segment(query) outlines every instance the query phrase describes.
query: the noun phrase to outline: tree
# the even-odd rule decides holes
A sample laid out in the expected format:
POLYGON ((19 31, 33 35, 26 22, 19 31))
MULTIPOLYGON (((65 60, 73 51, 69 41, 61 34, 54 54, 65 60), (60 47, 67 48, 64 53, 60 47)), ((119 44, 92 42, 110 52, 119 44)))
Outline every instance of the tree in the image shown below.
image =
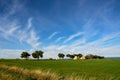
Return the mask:
POLYGON ((66 57, 68 57, 72 59, 73 59, 75 55, 69 54, 67 54, 66 57))
POLYGON ((72 60, 75 56, 74 55, 70 55, 70 57, 72 60))
POLYGON ((37 54, 34 52, 32 54, 33 59, 34 58, 38 58, 37 54))
POLYGON ((78 55, 79 59, 80 58, 83 56, 80 52, 78 55))
POLYGON ((83 55, 79 53, 80 54, 75 54, 73 55, 78 57, 76 58, 81 58, 83 55))
POLYGON ((66 57, 70 57, 70 54, 66 54, 66 57))
POLYGON ((21 58, 25 58, 25 59, 29 58, 30 54, 27 52, 22 52, 21 54, 21 58))
POLYGON ((84 57, 87 59, 93 59, 94 57, 94 55, 93 54, 89 54, 84 57))
POLYGON ((63 53, 59 53, 58 56, 60 58, 64 58, 65 55, 63 53))
POLYGON ((36 51, 32 53, 32 57, 35 58, 39 59, 41 57, 42 59, 43 55, 44 52, 40 50, 41 51, 36 51))
POLYGON ((104 56, 101 56, 95 55, 94 54, 93 59, 104 59, 104 56))
POLYGON ((104 59, 104 56, 100 56, 91 54, 89 54, 84 57, 87 59, 104 59))

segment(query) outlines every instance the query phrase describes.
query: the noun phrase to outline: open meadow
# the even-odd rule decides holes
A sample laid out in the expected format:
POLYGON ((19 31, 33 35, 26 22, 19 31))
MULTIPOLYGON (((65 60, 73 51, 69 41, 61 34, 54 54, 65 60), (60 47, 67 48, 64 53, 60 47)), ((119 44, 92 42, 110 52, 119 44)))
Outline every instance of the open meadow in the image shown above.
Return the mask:
MULTIPOLYGON (((120 80, 120 62, 119 58, 118 60, 106 59, 102 59, 104 60, 0 60, 0 74, 1 80, 5 77, 13 78, 13 80, 17 80, 17 78, 19 78, 18 80, 120 80), (44 76, 48 76, 49 73, 51 77, 46 78, 42 79, 35 78, 36 76, 34 72, 36 71, 41 71, 44 73, 44 76), (29 75, 28 75, 30 71, 34 71, 29 75), (9 75, 16 76, 16 78, 12 77, 9 75), (18 70, 17 71, 13 71, 13 69, 14 67, 14 70, 18 70), (34 78, 31 77, 33 74, 34 78), (30 76, 29 78, 25 76, 30 76), (24 75, 21 77, 20 75, 24 75), (11 68, 12 68, 12 69, 8 69, 11 68), (26 74, 25 72, 26 70, 26 74)), ((11 80, 7 78, 6 80, 11 80)), ((37 72, 39 73, 41 72, 37 72)))

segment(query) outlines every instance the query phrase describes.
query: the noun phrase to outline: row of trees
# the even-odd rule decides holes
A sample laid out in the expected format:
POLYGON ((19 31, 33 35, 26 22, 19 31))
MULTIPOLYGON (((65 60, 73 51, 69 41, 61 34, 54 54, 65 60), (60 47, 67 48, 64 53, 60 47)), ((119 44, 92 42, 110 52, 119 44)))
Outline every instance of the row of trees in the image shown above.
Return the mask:
MULTIPOLYGON (((85 56, 85 59, 104 59, 104 56, 100 56, 91 54, 89 54, 85 56)), ((76 57, 75 56, 78 58, 81 58, 83 56, 80 52, 79 54, 67 54, 66 57, 68 57, 72 59, 76 57)), ((58 57, 63 59, 65 56, 63 53, 59 53, 58 56, 58 57)))
MULTIPOLYGON (((79 58, 83 56, 82 54, 67 54, 66 57, 68 57, 72 59, 76 56, 79 58)), ((58 57, 63 59, 65 56, 63 53, 59 53, 58 56, 58 57)))
MULTIPOLYGON (((32 53, 32 57, 35 58, 37 58, 38 59, 43 57, 43 54, 44 52, 40 50, 41 51, 36 51, 32 53)), ((28 52, 22 52, 21 54, 21 58, 23 58, 28 59, 30 55, 28 52)))
POLYGON ((100 56, 91 54, 89 54, 84 57, 87 59, 104 59, 104 56, 100 56))
MULTIPOLYGON (((62 53, 59 53, 58 56, 60 59, 63 59, 65 56, 70 58, 71 59, 76 58, 74 57, 81 58, 83 55, 81 53, 77 54, 66 54, 66 55, 62 53)), ((43 56, 43 54, 44 52, 40 50, 38 51, 36 51, 31 54, 33 58, 35 58, 39 60, 39 58, 42 58, 43 56)), ((105 56, 101 56, 90 54, 89 54, 85 56, 85 59, 103 59, 104 57, 105 56)), ((21 54, 21 58, 23 58, 28 59, 30 55, 28 52, 22 52, 21 54)))

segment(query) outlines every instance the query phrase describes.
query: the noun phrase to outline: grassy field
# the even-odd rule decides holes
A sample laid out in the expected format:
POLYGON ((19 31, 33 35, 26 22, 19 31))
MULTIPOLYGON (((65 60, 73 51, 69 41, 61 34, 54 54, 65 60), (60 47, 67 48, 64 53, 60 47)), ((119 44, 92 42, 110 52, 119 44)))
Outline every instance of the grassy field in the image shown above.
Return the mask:
MULTIPOLYGON (((78 77, 80 76, 85 77, 87 78, 81 79, 80 78, 74 79, 74 78, 70 80, 120 80, 120 60, 110 60, 104 59, 102 60, 38 60, 40 61, 36 60, 0 60, 0 65, 4 65, 2 64, 9 66, 16 66, 24 69, 31 70, 42 70, 44 72, 50 71, 51 72, 56 73, 54 74, 64 77, 68 76, 67 77, 71 76, 78 77), (91 78, 93 79, 90 79, 91 78)), ((29 78, 28 80, 30 80, 29 78)))

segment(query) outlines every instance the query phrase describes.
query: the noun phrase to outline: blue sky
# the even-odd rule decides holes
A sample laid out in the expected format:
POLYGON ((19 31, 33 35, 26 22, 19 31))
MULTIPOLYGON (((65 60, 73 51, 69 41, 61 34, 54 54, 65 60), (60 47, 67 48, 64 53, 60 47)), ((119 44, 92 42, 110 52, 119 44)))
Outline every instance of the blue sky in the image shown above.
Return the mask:
POLYGON ((68 0, 0 0, 0 58, 19 58, 22 51, 27 51, 31 53, 36 50, 43 50, 44 52, 44 58, 51 57, 56 58, 58 53, 61 52, 65 54, 68 54, 81 53, 84 55, 92 53, 92 54, 101 55, 107 57, 120 57, 120 0, 68 0))

